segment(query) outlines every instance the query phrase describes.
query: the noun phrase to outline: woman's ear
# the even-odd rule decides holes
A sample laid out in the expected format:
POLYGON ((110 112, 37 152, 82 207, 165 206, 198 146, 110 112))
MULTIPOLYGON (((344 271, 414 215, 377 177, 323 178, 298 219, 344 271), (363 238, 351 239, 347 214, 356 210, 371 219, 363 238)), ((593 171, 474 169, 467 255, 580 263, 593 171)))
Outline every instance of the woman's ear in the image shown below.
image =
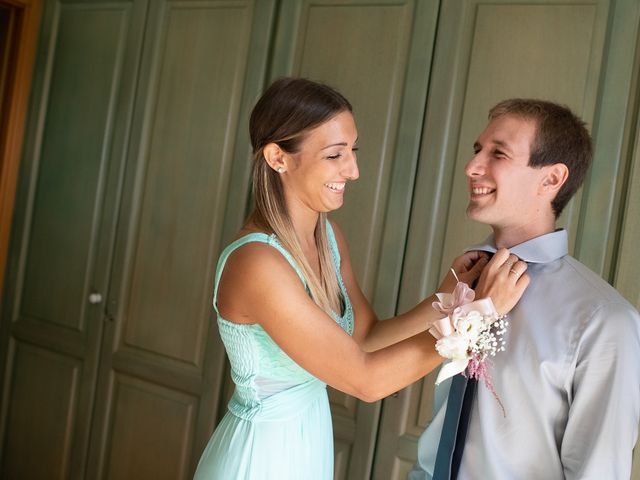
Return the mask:
POLYGON ((562 163, 555 164, 543 167, 544 173, 540 187, 542 193, 551 193, 554 197, 567 180, 569 173, 568 167, 562 163))
POLYGON ((284 151, 275 143, 268 143, 263 149, 263 155, 266 161, 271 168, 279 173, 284 173, 287 169, 286 161, 284 151))

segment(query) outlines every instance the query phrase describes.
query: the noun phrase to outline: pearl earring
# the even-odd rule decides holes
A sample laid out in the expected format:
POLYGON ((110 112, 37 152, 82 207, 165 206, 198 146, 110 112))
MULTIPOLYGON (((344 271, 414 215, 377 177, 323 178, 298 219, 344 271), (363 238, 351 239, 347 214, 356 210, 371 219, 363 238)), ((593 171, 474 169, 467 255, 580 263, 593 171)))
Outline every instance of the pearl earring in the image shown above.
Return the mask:
POLYGON ((285 171, 283 167, 278 167, 277 170, 278 173, 283 173, 285 171))

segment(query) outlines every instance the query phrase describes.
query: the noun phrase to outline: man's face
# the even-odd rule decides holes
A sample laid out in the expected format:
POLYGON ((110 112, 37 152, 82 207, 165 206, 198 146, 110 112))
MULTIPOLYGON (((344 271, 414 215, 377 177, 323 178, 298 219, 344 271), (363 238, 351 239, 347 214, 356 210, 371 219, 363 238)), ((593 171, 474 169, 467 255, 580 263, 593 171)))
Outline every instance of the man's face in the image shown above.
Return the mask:
POLYGON ((550 209, 549 200, 541 198, 539 189, 545 170, 528 167, 532 142, 535 137, 536 126, 534 122, 512 115, 503 115, 491 121, 474 144, 474 155, 464 169, 469 182, 470 198, 466 214, 472 219, 492 226, 495 230, 502 231, 517 232, 525 235, 529 232, 537 232, 542 222, 547 222, 550 209))

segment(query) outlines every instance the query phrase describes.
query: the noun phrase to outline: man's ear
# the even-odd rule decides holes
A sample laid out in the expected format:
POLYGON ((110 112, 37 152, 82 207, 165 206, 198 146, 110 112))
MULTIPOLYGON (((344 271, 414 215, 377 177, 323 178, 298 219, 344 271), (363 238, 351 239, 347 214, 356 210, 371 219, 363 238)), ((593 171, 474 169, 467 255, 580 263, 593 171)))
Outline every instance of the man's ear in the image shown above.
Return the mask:
POLYGON ((263 149, 263 155, 266 161, 271 168, 279 173, 283 173, 287 171, 287 162, 285 156, 285 152, 275 143, 268 143, 263 149))
POLYGON ((543 167, 544 174, 541 181, 540 188, 540 193, 552 193, 554 197, 567 180, 568 179, 569 171, 568 167, 562 163, 555 164, 543 167))

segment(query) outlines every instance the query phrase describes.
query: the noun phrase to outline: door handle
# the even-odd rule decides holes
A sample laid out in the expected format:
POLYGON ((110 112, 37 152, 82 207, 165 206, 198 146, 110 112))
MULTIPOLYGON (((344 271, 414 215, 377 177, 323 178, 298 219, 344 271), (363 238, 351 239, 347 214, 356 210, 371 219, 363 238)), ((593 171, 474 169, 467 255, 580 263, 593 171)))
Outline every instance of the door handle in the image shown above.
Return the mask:
POLYGON ((100 293, 94 292, 90 294, 88 298, 89 303, 94 305, 99 304, 102 302, 102 296, 100 293))

